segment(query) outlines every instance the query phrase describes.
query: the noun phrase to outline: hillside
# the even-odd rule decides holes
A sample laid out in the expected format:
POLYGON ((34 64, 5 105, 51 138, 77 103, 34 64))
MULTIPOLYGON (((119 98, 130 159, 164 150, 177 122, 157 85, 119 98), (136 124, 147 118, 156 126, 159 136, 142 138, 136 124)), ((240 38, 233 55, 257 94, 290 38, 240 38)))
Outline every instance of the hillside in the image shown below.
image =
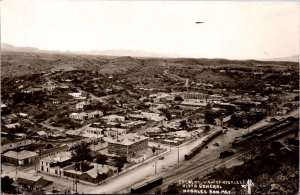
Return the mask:
POLYGON ((139 76, 144 75, 152 76, 157 73, 162 73, 162 71, 167 69, 174 74, 185 77, 185 75, 193 75, 199 79, 201 79, 202 75, 208 75, 215 80, 219 79, 225 81, 224 76, 210 72, 206 72, 207 68, 217 69, 226 68, 235 68, 254 69, 262 67, 268 67, 274 69, 286 69, 298 67, 298 63, 290 62, 278 62, 264 61, 248 60, 244 61, 238 60, 214 59, 203 59, 181 58, 152 58, 122 57, 91 55, 73 54, 51 53, 15 52, 3 51, 1 57, 1 78, 25 75, 36 73, 40 73, 44 71, 49 71, 55 69, 74 70, 90 70, 97 71, 102 74, 129 74, 133 76, 139 76))

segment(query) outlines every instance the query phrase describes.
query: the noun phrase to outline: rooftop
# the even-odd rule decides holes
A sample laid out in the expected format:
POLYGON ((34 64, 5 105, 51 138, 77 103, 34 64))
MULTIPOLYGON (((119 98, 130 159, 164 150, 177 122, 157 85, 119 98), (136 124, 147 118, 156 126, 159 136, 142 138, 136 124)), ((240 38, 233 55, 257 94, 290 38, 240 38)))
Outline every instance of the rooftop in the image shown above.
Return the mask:
POLYGON ((96 163, 92 163, 90 164, 94 166, 94 168, 89 170, 90 171, 85 172, 88 174, 93 178, 97 178, 97 175, 100 174, 104 173, 108 173, 109 170, 118 170, 116 169, 118 168, 107 165, 101 165, 96 163))
POLYGON ((72 153, 70 152, 61 152, 53 156, 49 156, 41 160, 43 161, 53 163, 59 162, 63 162, 71 159, 72 157, 72 153))
POLYGON ((46 150, 42 151, 41 154, 42 155, 49 154, 53 152, 59 151, 67 149, 69 149, 69 146, 65 145, 61 146, 60 146, 46 150))
POLYGON ((139 135, 135 133, 134 134, 130 133, 131 134, 127 134, 119 136, 117 137, 119 138, 115 139, 108 140, 108 143, 113 143, 122 145, 126 145, 128 146, 141 141, 143 140, 147 140, 148 138, 144 136, 139 135))
POLYGON ((15 123, 6 125, 4 126, 10 129, 11 128, 16 128, 22 126, 18 123, 15 123))
POLYGON ((27 151, 28 150, 24 150, 19 152, 13 151, 9 151, 3 154, 4 157, 7 157, 21 160, 32 157, 38 156, 39 155, 35 152, 27 151))
POLYGON ((126 118, 124 116, 112 115, 114 114, 110 115, 108 115, 101 118, 104 119, 111 119, 122 118, 126 118))

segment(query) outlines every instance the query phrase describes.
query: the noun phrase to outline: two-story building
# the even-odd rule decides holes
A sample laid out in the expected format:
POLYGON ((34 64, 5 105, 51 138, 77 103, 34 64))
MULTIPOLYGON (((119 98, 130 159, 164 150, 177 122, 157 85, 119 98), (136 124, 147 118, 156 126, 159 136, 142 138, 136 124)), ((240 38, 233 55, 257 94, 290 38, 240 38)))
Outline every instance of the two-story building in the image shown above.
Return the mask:
POLYGON ((122 136, 119 136, 110 140, 108 140, 108 153, 111 154, 123 155, 127 157, 131 157, 136 155, 139 152, 143 150, 147 149, 148 145, 148 138, 144 136, 142 136, 135 134, 126 134, 122 136))
POLYGON ((40 162, 40 171, 43 172, 58 175, 60 176, 63 175, 63 168, 68 165, 72 164, 71 160, 72 156, 72 153, 70 152, 61 152, 51 156, 49 156, 41 159, 40 162))

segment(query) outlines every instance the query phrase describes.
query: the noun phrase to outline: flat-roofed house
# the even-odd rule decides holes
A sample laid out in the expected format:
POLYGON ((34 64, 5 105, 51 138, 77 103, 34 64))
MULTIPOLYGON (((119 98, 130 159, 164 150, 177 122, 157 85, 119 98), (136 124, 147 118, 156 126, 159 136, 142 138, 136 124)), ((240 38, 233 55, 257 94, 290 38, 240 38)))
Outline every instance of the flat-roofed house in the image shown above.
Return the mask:
POLYGON ((125 117, 123 116, 113 115, 110 115, 102 117, 102 119, 108 122, 124 122, 125 121, 125 117))
POLYGON ((26 151, 28 150, 24 150, 19 152, 13 151, 9 151, 3 154, 4 161, 14 164, 23 165, 29 165, 35 162, 38 158, 38 154, 36 152, 26 151))
POLYGON ((104 180, 103 175, 107 176, 105 177, 110 177, 118 173, 118 168, 107 165, 99 164, 95 163, 91 163, 90 166, 92 167, 91 169, 87 171, 75 170, 75 166, 73 165, 64 169, 64 176, 66 177, 73 178, 77 178, 80 180, 87 182, 96 184, 104 180))
POLYGON ((71 161, 72 157, 72 153, 70 152, 61 152, 57 154, 54 154, 56 155, 46 157, 40 160, 40 171, 47 173, 53 174, 61 176, 63 173, 63 168, 68 165, 72 164, 71 161))
POLYGON ((119 136, 116 138, 109 140, 108 141, 108 153, 111 154, 123 155, 127 157, 131 157, 138 153, 140 151, 145 150, 148 146, 148 138, 144 136, 142 136, 135 134, 126 134, 122 136, 119 136))

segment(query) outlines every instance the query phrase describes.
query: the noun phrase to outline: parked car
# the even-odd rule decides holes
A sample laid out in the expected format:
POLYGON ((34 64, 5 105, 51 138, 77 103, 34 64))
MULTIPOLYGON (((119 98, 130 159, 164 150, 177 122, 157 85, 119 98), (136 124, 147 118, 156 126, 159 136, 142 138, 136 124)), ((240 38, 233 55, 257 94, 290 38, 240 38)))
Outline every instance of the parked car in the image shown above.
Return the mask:
POLYGON ((232 150, 228 151, 225 151, 221 152, 219 158, 223 159, 224 158, 231 156, 235 154, 232 150))
POLYGON ((159 160, 163 160, 164 159, 163 155, 162 157, 159 157, 159 160))

